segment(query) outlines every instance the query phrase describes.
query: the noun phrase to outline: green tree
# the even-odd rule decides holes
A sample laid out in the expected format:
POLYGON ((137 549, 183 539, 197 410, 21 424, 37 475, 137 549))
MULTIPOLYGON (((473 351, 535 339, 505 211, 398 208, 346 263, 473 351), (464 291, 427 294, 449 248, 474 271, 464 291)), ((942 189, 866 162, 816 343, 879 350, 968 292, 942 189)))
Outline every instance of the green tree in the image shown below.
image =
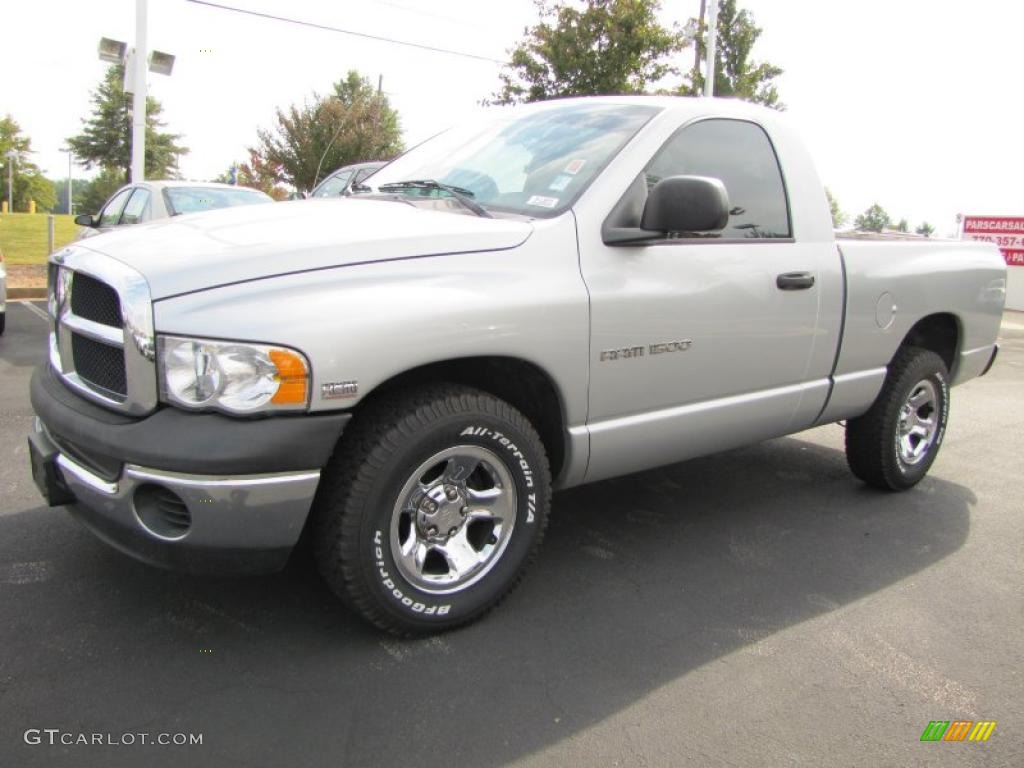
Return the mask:
MULTIPOLYGON (((745 9, 738 9, 736 0, 720 0, 717 19, 716 65, 715 69, 714 96, 734 97, 782 110, 786 106, 780 102, 775 79, 783 73, 782 69, 770 63, 754 61, 750 58, 754 45, 764 30, 757 26, 751 13, 745 9)), ((691 69, 690 82, 679 87, 679 93, 686 95, 698 95, 703 93, 705 80, 702 67, 691 69)), ((706 61, 706 25, 693 18, 692 23, 698 25, 699 32, 697 45, 700 59, 706 61)))
POLYGON ((15 211, 28 212, 30 208, 29 201, 36 202, 36 212, 48 212, 53 210, 56 200, 55 192, 53 183, 37 171, 30 174, 23 174, 14 183, 15 211))
POLYGON ((935 233, 935 228, 927 222, 925 221, 915 229, 916 234, 921 235, 925 237, 930 237, 935 233))
POLYGON ((905 233, 909 233, 909 224, 907 220, 903 217, 894 227, 894 229, 899 232, 905 233))
POLYGON ((90 181, 81 196, 81 201, 76 203, 78 213, 98 213, 104 204, 125 182, 123 169, 117 168, 104 168, 95 178, 90 181))
MULTIPOLYGON (((86 170, 98 166, 103 169, 120 169, 122 183, 126 183, 130 178, 132 133, 132 96, 123 91, 123 65, 118 64, 109 66, 102 81, 92 95, 93 110, 90 117, 82 120, 83 132, 66 140, 80 163, 86 170)), ((161 179, 176 176, 180 156, 189 150, 177 143, 181 136, 160 130, 166 126, 160 119, 163 107, 152 97, 146 99, 147 107, 145 147, 145 173, 147 178, 161 179)))
POLYGON ((368 80, 351 70, 345 78, 334 84, 332 93, 325 97, 315 94, 301 106, 293 105, 286 110, 276 110, 276 126, 272 129, 258 131, 258 146, 255 151, 268 165, 280 167, 280 179, 300 190, 310 191, 325 176, 340 166, 363 161, 390 159, 403 150, 398 112, 390 106, 388 98, 375 90, 368 80))
MULTIPOLYGON (((238 185, 259 189, 279 201, 287 199, 289 195, 288 191, 282 184, 282 175, 280 167, 267 161, 256 149, 248 148, 249 161, 237 164, 237 172, 235 180, 238 185)), ((232 183, 232 173, 230 168, 224 173, 214 180, 225 183, 232 183)))
POLYGON ((38 211, 47 211, 52 209, 55 201, 53 185, 30 159, 33 152, 30 138, 23 134, 19 125, 9 114, 0 120, 0 154, 2 198, 7 200, 7 178, 8 164, 11 163, 11 171, 14 212, 28 212, 30 205, 29 201, 35 201, 38 211), (7 153, 13 151, 16 155, 12 162, 7 153))
POLYGON ((678 73, 671 59, 688 44, 678 27, 666 28, 657 21, 660 0, 587 0, 578 8, 568 4, 535 0, 540 22, 524 31, 525 37, 512 51, 510 62, 500 76, 502 85, 491 101, 501 104, 537 101, 573 95, 642 93, 668 75, 678 73))
POLYGON ((855 222, 856 229, 866 231, 880 232, 891 225, 891 219, 888 213, 879 205, 875 203, 864 212, 856 217, 855 222))
POLYGON ((829 188, 825 187, 825 191, 828 201, 830 209, 831 217, 834 229, 839 229, 844 226, 848 219, 847 215, 842 211, 837 201, 834 197, 829 188))
MULTIPOLYGON (((53 213, 58 214, 68 214, 66 193, 67 187, 67 178, 51 180, 54 186, 56 201, 53 209, 53 213)), ((88 180, 80 178, 74 178, 71 185, 72 193, 72 205, 75 212, 81 210, 83 197, 88 188, 90 183, 88 180)))

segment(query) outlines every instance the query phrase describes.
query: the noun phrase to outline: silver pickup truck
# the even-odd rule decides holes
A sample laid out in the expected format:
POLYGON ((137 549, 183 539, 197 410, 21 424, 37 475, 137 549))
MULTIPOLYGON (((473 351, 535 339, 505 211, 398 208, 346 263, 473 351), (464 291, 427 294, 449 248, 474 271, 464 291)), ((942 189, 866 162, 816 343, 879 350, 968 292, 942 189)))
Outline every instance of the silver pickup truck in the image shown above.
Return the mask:
POLYGON ((167 567, 254 571, 280 568, 304 534, 326 582, 345 601, 381 629, 408 634, 442 630, 478 618, 512 589, 539 548, 554 490, 611 477, 845 420, 848 461, 855 476, 880 489, 906 490, 922 479, 937 455, 947 425, 951 387, 985 373, 993 363, 1005 289, 1005 266, 995 246, 968 242, 835 240, 823 187, 803 146, 778 112, 728 100, 606 97, 558 101, 491 111, 438 135, 390 163, 347 197, 215 211, 104 234, 61 251, 50 260, 50 361, 35 372, 30 390, 37 421, 30 442, 34 478, 50 505, 64 505, 98 536, 135 557, 167 567))

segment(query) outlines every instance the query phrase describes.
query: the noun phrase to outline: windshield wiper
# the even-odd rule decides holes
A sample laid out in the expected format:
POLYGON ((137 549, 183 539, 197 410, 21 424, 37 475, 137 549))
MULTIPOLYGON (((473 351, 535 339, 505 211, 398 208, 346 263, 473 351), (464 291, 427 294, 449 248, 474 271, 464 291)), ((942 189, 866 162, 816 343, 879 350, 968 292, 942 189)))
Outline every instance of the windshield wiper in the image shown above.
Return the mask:
POLYGON ((431 179, 423 179, 419 180, 409 180, 382 184, 377 187, 378 191, 386 192, 407 189, 424 189, 441 190, 448 193, 465 207, 477 215, 482 217, 493 218, 491 214, 480 205, 471 199, 475 195, 472 191, 464 188, 439 182, 431 179))

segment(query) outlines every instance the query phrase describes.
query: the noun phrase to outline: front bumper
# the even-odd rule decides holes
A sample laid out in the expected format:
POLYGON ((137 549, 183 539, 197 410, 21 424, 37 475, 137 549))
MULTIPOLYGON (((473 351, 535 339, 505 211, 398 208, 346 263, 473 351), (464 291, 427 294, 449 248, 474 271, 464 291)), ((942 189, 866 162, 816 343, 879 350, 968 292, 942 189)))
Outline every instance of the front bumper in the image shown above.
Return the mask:
POLYGON ((210 414, 158 414, 135 421, 99 409, 65 389, 51 397, 45 369, 39 369, 32 381, 32 399, 37 415, 35 432, 29 438, 35 480, 51 505, 66 504, 73 515, 101 539, 133 557, 158 566, 194 572, 243 573, 267 572, 282 568, 304 527, 318 484, 321 471, 349 417, 344 414, 241 421, 210 414), (309 438, 298 452, 293 443, 303 432, 309 438), (161 457, 160 463, 138 461, 139 455, 161 457))
POLYGON ((67 503, 70 513, 98 537, 123 552, 152 565, 191 572, 242 573, 272 572, 283 567, 303 528, 319 480, 320 470, 244 476, 205 476, 161 471, 128 464, 115 482, 109 482, 61 453, 42 427, 35 433, 33 443, 43 449, 43 462, 51 462, 57 487, 68 494, 55 500, 67 503), (175 495, 187 512, 187 518, 175 516, 173 529, 150 501, 154 489, 175 495))

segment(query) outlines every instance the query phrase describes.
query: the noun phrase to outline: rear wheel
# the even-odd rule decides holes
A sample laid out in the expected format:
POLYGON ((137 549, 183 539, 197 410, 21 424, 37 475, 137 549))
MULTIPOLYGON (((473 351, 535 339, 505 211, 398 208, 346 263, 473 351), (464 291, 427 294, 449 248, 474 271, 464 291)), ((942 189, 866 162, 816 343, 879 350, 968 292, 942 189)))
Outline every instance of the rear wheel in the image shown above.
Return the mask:
POLYGON ((546 524, 550 493, 548 461, 537 433, 523 415, 503 401, 480 391, 449 385, 438 385, 374 402, 357 415, 326 470, 313 512, 313 540, 318 568, 333 591, 375 625, 398 634, 419 634, 446 629, 473 621, 499 602, 516 584, 539 547, 546 524))
POLYGON ((949 402, 948 372, 942 359, 933 352, 915 347, 903 347, 893 360, 881 392, 872 406, 864 415, 848 421, 846 429, 846 451, 849 466, 854 474, 869 485, 886 490, 904 490, 913 486, 925 476, 936 457, 943 439, 948 418, 949 402))

